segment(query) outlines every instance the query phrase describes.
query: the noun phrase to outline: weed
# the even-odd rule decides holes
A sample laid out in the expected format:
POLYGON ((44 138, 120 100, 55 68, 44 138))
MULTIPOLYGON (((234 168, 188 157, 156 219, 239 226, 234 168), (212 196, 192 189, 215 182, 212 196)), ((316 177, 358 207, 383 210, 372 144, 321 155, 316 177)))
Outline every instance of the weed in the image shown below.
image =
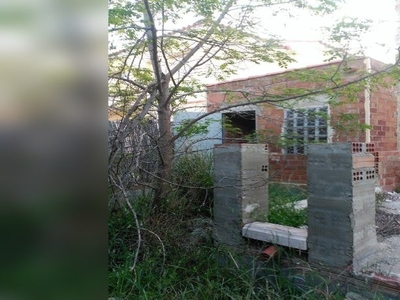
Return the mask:
MULTIPOLYGON (((209 189, 212 185, 211 168, 211 160, 204 156, 186 156, 177 161, 174 167, 174 182, 181 185, 171 193, 165 212, 154 215, 151 206, 151 200, 144 195, 130 200, 140 220, 141 244, 138 248, 138 232, 134 218, 129 209, 125 205, 110 211, 108 228, 109 234, 109 296, 121 299, 241 299, 255 300, 262 299, 269 300, 304 299, 340 299, 327 292, 325 284, 312 289, 306 286, 299 289, 292 280, 283 274, 278 265, 270 266, 265 264, 260 270, 237 267, 234 256, 230 255, 230 263, 221 265, 217 258, 227 250, 216 248, 211 238, 202 239, 189 246, 190 236, 199 225, 209 224, 212 199, 209 189), (138 250, 139 254, 135 268, 131 271, 132 263, 138 250), (270 277, 260 276, 259 270, 269 274, 273 274, 274 280, 270 277)), ((304 191, 298 188, 276 185, 270 185, 270 219, 291 226, 301 225, 306 222, 305 214, 295 211, 292 204, 298 200, 306 198, 304 191)))
POLYGON ((375 192, 376 205, 376 209, 379 209, 382 205, 385 200, 385 194, 382 192, 377 192, 376 194, 375 192))
POLYGON ((307 198, 307 194, 305 190, 297 186, 274 183, 269 185, 269 207, 267 220, 271 223, 279 224, 288 226, 297 227, 307 224, 307 209, 296 209, 295 206, 296 202, 307 198))
POLYGON ((213 183, 212 171, 213 173, 213 159, 210 153, 194 153, 183 155, 177 158, 174 163, 172 176, 175 188, 171 192, 167 201, 167 209, 170 211, 178 211, 181 213, 192 215, 210 215, 212 203, 213 195, 212 189, 213 183))

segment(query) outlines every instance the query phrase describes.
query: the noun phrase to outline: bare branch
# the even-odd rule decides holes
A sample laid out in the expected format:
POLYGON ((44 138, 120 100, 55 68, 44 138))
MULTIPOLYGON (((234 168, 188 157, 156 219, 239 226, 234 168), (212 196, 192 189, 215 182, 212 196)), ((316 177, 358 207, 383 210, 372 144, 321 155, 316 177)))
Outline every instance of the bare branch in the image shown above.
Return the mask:
POLYGON ((149 44, 149 50, 152 63, 156 79, 156 80, 160 94, 162 94, 162 87, 161 83, 162 79, 162 74, 157 51, 157 29, 156 29, 152 13, 150 9, 149 3, 148 0, 143 0, 145 5, 146 11, 144 14, 144 18, 145 22, 149 22, 150 28, 151 29, 147 31, 147 36, 149 44))
POLYGON ((189 60, 204 44, 212 35, 220 24, 234 3, 235 2, 234 0, 230 0, 227 4, 222 12, 218 18, 215 22, 207 32, 202 39, 196 46, 191 49, 189 53, 185 55, 179 63, 173 68, 169 74, 169 76, 172 76, 182 68, 189 60))
POLYGON ((137 231, 138 238, 138 242, 133 262, 131 268, 130 266, 130 271, 132 271, 135 269, 138 259, 138 257, 140 250, 142 242, 140 225, 136 211, 134 209, 131 204, 129 200, 129 196, 120 177, 118 175, 117 177, 119 182, 118 184, 112 176, 111 177, 111 178, 114 184, 122 191, 124 198, 125 202, 129 208, 134 218, 137 231))
MULTIPOLYGON (((394 65, 389 66, 383 69, 367 75, 346 83, 332 87, 325 88, 321 89, 317 89, 310 92, 305 93, 298 95, 288 97, 284 97, 277 99, 272 99, 262 96, 260 100, 250 101, 248 102, 235 104, 220 108, 214 110, 204 114, 192 120, 187 124, 173 137, 173 141, 175 141, 183 135, 185 131, 189 129, 192 125, 206 117, 215 113, 234 108, 239 107, 264 103, 269 103, 274 104, 287 101, 292 100, 308 97, 320 94, 329 91, 338 90, 343 88, 365 80, 386 72, 395 67, 399 65, 400 61, 400 54, 399 57, 394 65)), ((225 92, 233 92, 230 90, 225 90, 225 92)), ((220 92, 224 92, 224 90, 217 90, 220 92)), ((236 93, 241 91, 235 90, 236 93)), ((247 93, 247 91, 243 91, 243 93, 247 93)), ((399 48, 399 54, 400 52, 400 46, 399 48)))

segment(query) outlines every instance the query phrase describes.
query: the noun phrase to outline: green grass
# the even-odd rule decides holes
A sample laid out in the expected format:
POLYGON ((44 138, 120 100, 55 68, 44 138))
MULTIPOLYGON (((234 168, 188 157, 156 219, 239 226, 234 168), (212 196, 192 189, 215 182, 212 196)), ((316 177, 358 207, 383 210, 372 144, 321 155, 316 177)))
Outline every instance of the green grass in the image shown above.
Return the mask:
POLYGON ((152 226, 152 230, 162 239, 164 248, 160 246, 160 241, 152 234, 143 230, 142 243, 138 263, 133 271, 130 270, 136 249, 137 243, 136 229, 132 228, 133 220, 128 209, 124 209, 110 214, 109 225, 109 297, 114 297, 120 299, 189 299, 246 299, 283 300, 344 299, 336 295, 327 293, 325 284, 312 288, 298 289, 292 283, 293 279, 282 274, 277 264, 265 264, 259 269, 270 276, 269 280, 253 271, 245 268, 237 268, 235 255, 227 255, 227 250, 215 247, 212 242, 203 243, 193 247, 186 247, 182 238, 185 234, 186 221, 178 225, 178 219, 162 216, 158 220, 151 222, 145 222, 147 226, 152 226), (223 264, 217 262, 221 255, 228 257, 227 263, 223 264))
POLYGON ((269 186, 269 209, 267 219, 269 223, 279 224, 288 226, 297 227, 307 224, 307 209, 297 210, 294 207, 295 203, 300 200, 307 199, 307 194, 304 188, 297 186, 292 185, 275 183, 271 183, 269 186))
MULTIPOLYGON (((237 267, 235 258, 228 253, 226 249, 220 249, 215 246, 211 237, 192 244, 188 243, 194 228, 195 220, 212 218, 212 195, 211 191, 212 181, 212 160, 207 155, 192 155, 182 157, 175 162, 174 171, 171 177, 175 183, 180 183, 180 187, 175 186, 164 203, 164 211, 155 213, 151 208, 152 201, 144 196, 131 201, 140 223, 141 242, 139 247, 139 237, 132 212, 126 207, 110 210, 108 223, 109 243, 108 257, 109 297, 132 300, 141 299, 184 299, 193 300, 232 299, 295 300, 344 299, 325 292, 325 285, 302 289, 295 288, 291 279, 283 275, 278 264, 264 263, 261 268, 269 276, 269 280, 248 268, 237 267), (221 256, 228 257, 226 264, 219 263, 221 256), (137 263, 132 271, 131 267, 138 252, 137 263)), ((291 226, 302 225, 305 221, 305 214, 294 212, 287 204, 306 198, 302 190, 292 187, 270 184, 270 206, 269 221, 291 226)))
POLYGON ((255 292, 255 280, 250 273, 238 270, 230 266, 222 267, 217 262, 218 249, 213 246, 212 242, 191 248, 185 247, 184 242, 179 240, 179 236, 185 235, 184 226, 174 226, 179 220, 174 218, 166 219, 162 218, 164 226, 154 221, 152 229, 157 231, 163 241, 165 248, 160 247, 160 243, 151 235, 143 231, 143 238, 140 257, 139 261, 134 271, 130 271, 137 245, 137 237, 131 225, 133 221, 128 210, 125 209, 110 215, 109 224, 109 296, 125 299, 267 299, 280 299, 275 297, 268 298, 272 293, 272 287, 267 286, 262 292, 257 292, 261 298, 254 298, 255 292))

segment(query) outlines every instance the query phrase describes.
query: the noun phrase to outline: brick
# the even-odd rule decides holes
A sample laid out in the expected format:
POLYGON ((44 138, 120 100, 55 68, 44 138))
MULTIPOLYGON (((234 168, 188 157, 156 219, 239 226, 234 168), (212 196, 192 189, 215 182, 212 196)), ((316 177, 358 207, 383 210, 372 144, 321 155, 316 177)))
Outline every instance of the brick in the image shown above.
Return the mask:
POLYGON ((353 155, 353 168, 355 169, 367 167, 374 167, 375 165, 375 160, 374 156, 370 155, 366 156, 357 156, 353 155))

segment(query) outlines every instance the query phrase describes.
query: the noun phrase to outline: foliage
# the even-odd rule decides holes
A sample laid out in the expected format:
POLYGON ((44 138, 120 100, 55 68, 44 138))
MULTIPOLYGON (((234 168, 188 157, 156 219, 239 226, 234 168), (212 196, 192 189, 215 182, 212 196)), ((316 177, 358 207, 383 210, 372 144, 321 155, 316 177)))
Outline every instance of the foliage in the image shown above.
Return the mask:
POLYGON ((261 129, 259 130, 255 130, 254 133, 247 135, 244 136, 244 140, 248 143, 258 143, 272 145, 278 145, 280 142, 283 136, 275 134, 273 130, 271 129, 261 129))
POLYGON ((380 191, 381 192, 376 192, 375 195, 375 206, 376 210, 380 210, 378 209, 381 208, 382 205, 385 200, 386 196, 384 192, 380 191))
POLYGON ((213 158, 211 153, 200 153, 184 154, 175 160, 173 168, 172 176, 175 187, 168 200, 167 206, 170 211, 183 211, 189 213, 191 216, 204 214, 210 216, 212 205, 213 193, 212 189, 213 185, 213 179, 212 175, 213 167, 213 158))
POLYGON ((212 239, 191 247, 187 244, 190 233, 191 224, 190 219, 181 217, 182 214, 187 216, 189 212, 181 211, 173 215, 169 214, 163 214, 149 218, 146 207, 150 202, 143 198, 133 204, 143 219, 141 223, 143 238, 139 262, 133 272, 130 268, 134 255, 133 250, 136 246, 138 241, 132 215, 126 207, 116 212, 110 212, 109 219, 109 296, 124 299, 233 299, 275 300, 298 299, 310 300, 329 299, 344 299, 338 295, 325 291, 329 282, 325 281, 315 287, 308 287, 296 288, 293 284, 294 279, 285 275, 277 263, 264 263, 254 269, 236 267, 240 259, 226 249, 214 247, 212 239), (230 257, 225 263, 221 264, 221 257, 230 257), (268 273, 268 277, 262 276, 268 273))
MULTIPOLYGON (((205 79, 211 78, 217 81, 226 80, 248 63, 260 64, 265 63, 273 63, 285 69, 294 59, 294 53, 283 45, 282 40, 270 25, 277 18, 284 16, 294 16, 299 13, 322 16, 334 12, 343 1, 339 0, 292 1, 270 0, 243 1, 227 0, 207 0, 195 1, 173 0, 136 1, 112 0, 109 3, 109 97, 110 105, 122 114, 121 129, 116 140, 120 141, 127 137, 126 131, 132 131, 146 118, 155 119, 158 124, 158 132, 151 137, 157 145, 155 152, 159 157, 154 163, 157 168, 152 186, 156 189, 154 207, 161 207, 160 203, 168 197, 171 187, 168 182, 171 175, 174 156, 174 144, 177 139, 206 131, 206 123, 195 125, 207 114, 186 122, 173 133, 171 119, 174 112, 191 99, 196 98, 206 90, 205 79), (266 24, 265 19, 271 20, 266 24)), ((352 102, 358 97, 360 89, 370 84, 371 89, 376 82, 369 77, 373 74, 357 74, 351 78, 352 85, 345 79, 342 71, 349 70, 346 61, 361 53, 354 45, 369 28, 369 21, 346 18, 327 28, 324 44, 329 49, 327 59, 340 58, 344 60, 339 68, 333 67, 325 72, 291 72, 285 75, 299 81, 313 83, 312 87, 286 88, 281 85, 273 91, 266 89, 250 94, 246 88, 234 89, 225 93, 239 96, 242 106, 257 103, 267 103, 280 106, 290 106, 289 100, 300 101, 314 95, 325 94, 331 97, 333 103, 345 98, 352 102)), ((231 102, 227 100, 225 110, 238 104, 236 100, 231 102)), ((110 161, 120 151, 116 146, 110 156, 110 161)), ((112 173, 113 180, 117 182, 118 178, 112 173)))
POLYGON ((360 115, 355 113, 341 113, 337 114, 336 119, 333 125, 332 126, 334 130, 335 130, 338 137, 342 135, 345 136, 350 136, 354 137, 368 129, 371 129, 371 126, 360 122, 360 115))
MULTIPOLYGON (((196 218, 209 219, 211 215, 212 195, 211 156, 196 154, 174 157, 173 146, 178 138, 206 132, 207 128, 198 122, 207 114, 185 122, 173 134, 171 124, 172 114, 190 99, 195 98, 205 91, 204 79, 225 80, 239 71, 241 63, 274 63, 284 68, 294 61, 293 52, 283 47, 281 39, 271 32, 271 22, 265 26, 260 20, 274 16, 291 15, 300 10, 322 15, 333 12, 342 1, 338 0, 294 1, 272 0, 241 1, 229 0, 143 0, 139 1, 109 0, 109 19, 109 104, 123 116, 110 155, 110 166, 118 165, 121 157, 125 155, 136 169, 123 168, 125 175, 112 170, 109 174, 114 187, 121 190, 111 196, 118 197, 137 185, 140 158, 135 152, 135 161, 118 146, 146 120, 157 120, 157 131, 140 133, 137 139, 145 137, 152 140, 150 152, 158 157, 145 164, 156 166, 157 170, 145 173, 156 179, 145 183, 162 192, 155 193, 157 202, 148 196, 134 197, 130 200, 137 217, 124 205, 109 213, 109 288, 110 296, 132 299, 320 299, 322 294, 326 299, 334 299, 334 295, 323 293, 323 289, 298 291, 286 280, 281 277, 273 284, 247 270, 239 270, 233 262, 228 266, 218 265, 216 257, 227 250, 214 248, 211 239, 191 246, 188 242, 193 232, 196 218), (139 252, 136 267, 131 271, 132 263, 139 252)), ((327 53, 327 61, 337 58, 343 59, 343 65, 323 72, 293 72, 285 75, 288 79, 314 83, 313 86, 260 91, 252 94, 245 89, 226 91, 226 109, 237 106, 239 97, 242 106, 257 103, 267 103, 285 108, 293 107, 293 101, 300 101, 319 94, 328 95, 332 105, 340 105, 342 99, 356 101, 361 88, 383 83, 385 79, 363 73, 353 75, 351 84, 344 79, 343 71, 349 70, 346 61, 351 57, 348 53, 358 39, 358 34, 364 32, 369 24, 355 20, 344 20, 329 29, 327 41, 332 47, 327 53)), ((305 213, 293 211, 293 202, 302 198, 299 193, 281 186, 270 185, 269 221, 292 226, 303 225, 306 221, 305 213)), ((250 140, 262 140, 258 133, 250 140)), ((388 68, 397 79, 399 74, 388 68)), ((279 274, 279 270, 273 269, 272 273, 279 274)))
MULTIPOLYGON (((212 119, 207 119, 202 122, 198 122, 190 125, 189 126, 184 132, 182 135, 182 137, 188 138, 192 137, 196 135, 206 135, 209 131, 209 126, 211 123, 217 121, 212 119)), ((179 124, 179 125, 174 128, 177 132, 179 132, 189 124, 193 120, 191 119, 183 119, 179 124)))
POLYGON ((268 222, 278 224, 295 227, 298 227, 307 224, 307 209, 298 210, 294 207, 297 201, 307 199, 307 194, 304 189, 297 186, 286 185, 286 184, 271 183, 269 186, 269 209, 267 218, 268 222))

